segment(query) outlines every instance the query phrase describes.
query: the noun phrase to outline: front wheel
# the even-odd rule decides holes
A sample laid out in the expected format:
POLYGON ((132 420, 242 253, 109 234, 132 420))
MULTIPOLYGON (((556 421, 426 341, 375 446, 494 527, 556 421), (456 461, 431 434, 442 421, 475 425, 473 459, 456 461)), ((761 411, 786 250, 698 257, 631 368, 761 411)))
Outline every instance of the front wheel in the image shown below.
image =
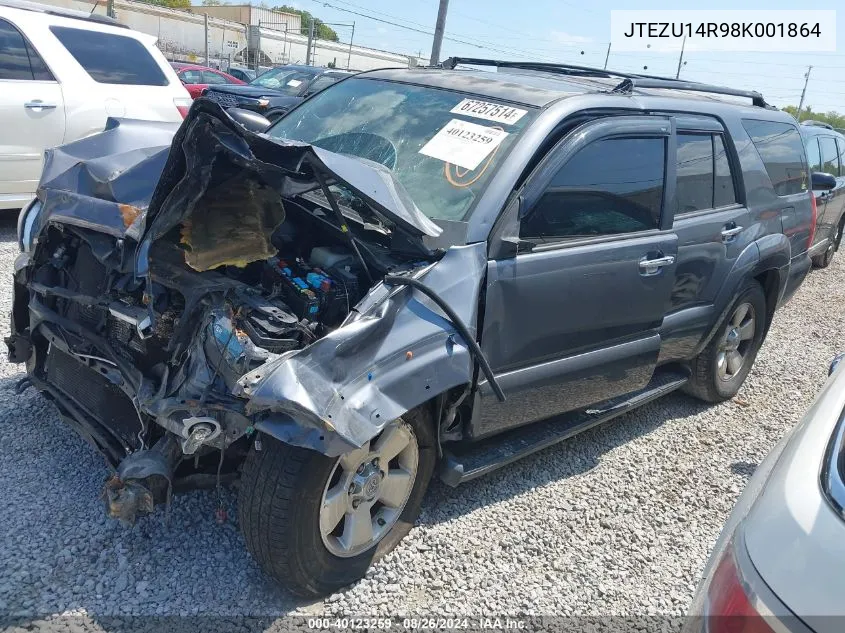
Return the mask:
POLYGON ((416 519, 436 461, 432 423, 422 411, 415 410, 388 424, 381 433, 360 448, 337 458, 330 458, 311 450, 290 446, 268 437, 262 438, 262 451, 252 450, 245 462, 239 497, 239 521, 248 549, 264 571, 299 596, 310 598, 326 595, 363 577, 370 564, 392 550, 408 532, 416 519))
POLYGON ((749 373, 763 340, 766 323, 766 299, 762 288, 756 280, 749 280, 739 291, 731 304, 727 317, 706 348, 691 363, 692 376, 683 389, 698 398, 713 403, 725 401, 735 396, 749 373))

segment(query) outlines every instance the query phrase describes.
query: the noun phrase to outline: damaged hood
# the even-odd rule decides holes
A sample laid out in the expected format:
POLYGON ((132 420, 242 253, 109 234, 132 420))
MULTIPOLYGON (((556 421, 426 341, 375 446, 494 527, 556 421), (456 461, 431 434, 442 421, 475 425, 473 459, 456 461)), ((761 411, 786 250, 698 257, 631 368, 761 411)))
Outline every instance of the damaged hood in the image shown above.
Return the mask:
POLYGON ((187 219, 205 194, 217 184, 215 177, 221 173, 239 172, 286 198, 320 188, 318 174, 330 184, 341 183, 355 193, 372 211, 426 249, 421 238, 439 236, 441 228, 422 213, 387 168, 361 159, 337 154, 304 143, 272 138, 248 131, 229 117, 217 103, 198 99, 181 125, 110 118, 103 133, 47 151, 37 197, 43 204, 36 231, 53 221, 89 228, 121 238, 125 236, 140 242, 135 269, 140 276, 147 272, 147 256, 151 243, 187 219))

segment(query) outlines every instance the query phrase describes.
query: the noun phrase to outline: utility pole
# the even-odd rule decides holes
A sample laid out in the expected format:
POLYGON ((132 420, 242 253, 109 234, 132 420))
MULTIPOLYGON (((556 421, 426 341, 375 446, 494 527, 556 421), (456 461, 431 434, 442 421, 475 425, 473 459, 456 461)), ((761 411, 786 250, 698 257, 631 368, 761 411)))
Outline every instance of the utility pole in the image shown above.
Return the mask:
POLYGON ((798 108, 796 115, 796 119, 800 124, 800 118, 801 112, 803 105, 811 71, 813 66, 810 65, 805 75, 805 82, 802 91, 798 108))
POLYGON ((608 45, 604 67, 605 71, 607 68, 611 47, 611 46, 610 42, 608 45))
POLYGON ((312 46, 314 38, 314 32, 315 26, 313 17, 309 23, 309 28, 307 44, 306 58, 305 65, 311 65, 312 57, 312 46))
POLYGON ((349 70, 351 61, 351 55, 354 37, 355 26, 355 22, 353 20, 351 35, 350 39, 348 57, 347 62, 347 70, 349 70))
POLYGON ((677 68, 676 75, 676 79, 680 79, 679 78, 680 71, 683 63, 683 59, 685 44, 686 37, 685 35, 682 41, 682 45, 677 68))
POLYGON ((206 66, 209 66, 209 18, 207 12, 204 16, 204 22, 205 44, 205 62, 206 66))
POLYGON ((436 66, 439 62, 441 49, 445 28, 446 16, 448 8, 448 0, 440 0, 439 5, 430 60, 430 66, 436 66))
POLYGON ((114 0, 107 0, 107 16, 113 18, 115 18, 114 6, 114 0))

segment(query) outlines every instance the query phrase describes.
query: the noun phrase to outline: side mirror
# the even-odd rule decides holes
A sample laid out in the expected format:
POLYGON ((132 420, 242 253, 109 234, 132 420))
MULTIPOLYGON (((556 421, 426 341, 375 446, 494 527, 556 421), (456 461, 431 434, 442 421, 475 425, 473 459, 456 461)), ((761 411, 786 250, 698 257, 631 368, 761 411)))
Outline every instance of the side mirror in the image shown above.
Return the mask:
POLYGON ((836 178, 831 174, 820 172, 813 172, 811 175, 812 190, 816 191, 820 190, 825 191, 830 190, 836 187, 836 178))
POLYGON ((248 130, 258 133, 264 132, 271 126, 271 122, 265 117, 260 114, 244 109, 232 107, 226 110, 231 118, 242 125, 248 130))

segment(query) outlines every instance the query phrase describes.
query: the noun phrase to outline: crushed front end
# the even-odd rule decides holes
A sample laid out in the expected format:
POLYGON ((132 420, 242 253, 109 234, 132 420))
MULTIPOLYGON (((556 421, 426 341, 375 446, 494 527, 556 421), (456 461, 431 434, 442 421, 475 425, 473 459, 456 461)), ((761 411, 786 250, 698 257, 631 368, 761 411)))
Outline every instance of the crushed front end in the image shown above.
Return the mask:
POLYGON ((351 450, 379 432, 391 416, 472 378, 474 368, 469 350, 432 305, 413 299, 409 288, 388 288, 380 282, 386 273, 428 278, 474 329, 484 256, 480 246, 438 250, 424 244, 438 228, 391 196, 396 187, 356 189, 356 178, 387 183, 378 169, 304 145, 272 141, 241 129, 215 104, 197 104, 176 134, 160 126, 150 131, 138 122, 113 123, 101 136, 54 150, 48 157, 37 200, 21 217, 21 254, 16 262, 11 335, 7 339, 10 361, 26 363, 28 379, 52 401, 69 424, 104 455, 114 470, 103 491, 110 515, 130 523, 182 487, 205 487, 233 478, 259 431, 332 456, 351 450), (406 349, 427 359, 409 369, 406 349), (443 272, 444 263, 463 272, 461 277, 443 272), (342 194, 354 195, 354 204, 344 205, 342 194), (436 316, 422 319, 420 309, 436 316))

